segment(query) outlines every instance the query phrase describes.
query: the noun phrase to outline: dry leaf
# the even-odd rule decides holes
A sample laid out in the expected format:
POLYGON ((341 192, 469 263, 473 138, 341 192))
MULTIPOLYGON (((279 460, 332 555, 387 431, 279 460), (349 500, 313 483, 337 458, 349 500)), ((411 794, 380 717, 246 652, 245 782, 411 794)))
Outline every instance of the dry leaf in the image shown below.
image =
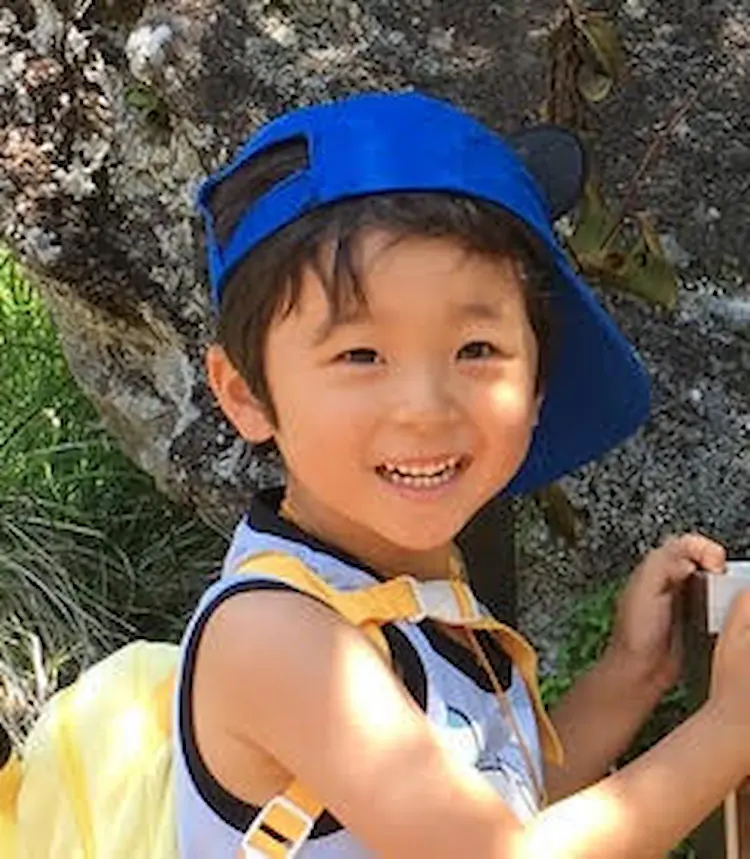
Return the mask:
POLYGON ((666 258, 657 232, 645 215, 638 215, 638 237, 631 247, 623 247, 623 241, 617 242, 620 219, 609 210, 596 183, 590 181, 585 188, 574 232, 567 240, 576 262, 584 275, 607 287, 613 286, 623 292, 634 295, 667 308, 672 308, 676 300, 677 280, 674 268, 666 258))
POLYGON ((583 513, 574 507, 564 490, 557 484, 551 484, 536 492, 535 497, 547 524, 551 531, 571 545, 575 544, 582 534, 585 524, 585 517, 583 513))
POLYGON ((620 76, 625 62, 624 55, 616 29, 604 13, 590 12, 575 18, 574 22, 580 38, 578 47, 581 63, 577 76, 577 85, 584 98, 591 103, 598 103, 605 99, 620 76))
POLYGON ((589 12, 576 20, 577 28, 585 39, 591 52, 597 63, 606 74, 614 80, 619 78, 625 63, 625 57, 617 31, 605 13, 589 12))
POLYGON ((580 66, 577 75, 577 85, 581 94, 589 103, 596 104, 602 102, 609 94, 613 87, 614 81, 610 76, 601 72, 597 68, 585 63, 580 66))

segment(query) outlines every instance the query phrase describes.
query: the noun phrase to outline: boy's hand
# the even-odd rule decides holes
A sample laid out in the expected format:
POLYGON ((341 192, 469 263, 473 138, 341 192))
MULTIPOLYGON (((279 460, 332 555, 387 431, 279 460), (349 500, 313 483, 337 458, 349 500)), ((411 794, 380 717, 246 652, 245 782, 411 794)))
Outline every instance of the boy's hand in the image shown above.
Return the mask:
POLYGON ((606 654, 626 667, 635 682, 651 684, 656 692, 664 693, 678 681, 682 665, 682 639, 679 614, 675 609, 675 599, 688 577, 699 569, 720 574, 724 569, 726 560, 725 548, 701 534, 691 533, 667 539, 662 546, 650 552, 636 569, 619 599, 612 637, 606 654))

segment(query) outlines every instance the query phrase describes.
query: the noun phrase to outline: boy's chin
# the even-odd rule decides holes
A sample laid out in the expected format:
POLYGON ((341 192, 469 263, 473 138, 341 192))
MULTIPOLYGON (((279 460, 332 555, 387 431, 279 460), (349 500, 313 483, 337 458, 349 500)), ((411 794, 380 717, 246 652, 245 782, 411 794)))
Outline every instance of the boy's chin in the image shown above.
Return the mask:
POLYGON ((403 527, 388 529, 388 533, 381 532, 381 536, 395 547, 407 552, 417 554, 426 554, 440 550, 453 543, 457 535, 462 530, 463 524, 455 527, 450 526, 442 528, 430 527, 417 527, 413 528, 403 527))

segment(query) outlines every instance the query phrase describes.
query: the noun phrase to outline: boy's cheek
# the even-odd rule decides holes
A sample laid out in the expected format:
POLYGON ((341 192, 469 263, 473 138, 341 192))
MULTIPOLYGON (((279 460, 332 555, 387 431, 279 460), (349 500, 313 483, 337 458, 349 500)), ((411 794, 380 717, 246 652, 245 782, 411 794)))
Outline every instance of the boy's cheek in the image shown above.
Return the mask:
POLYGON ((531 433, 538 422, 541 401, 530 393, 508 385, 498 384, 491 391, 488 397, 488 418, 506 432, 514 430, 524 434, 531 433))

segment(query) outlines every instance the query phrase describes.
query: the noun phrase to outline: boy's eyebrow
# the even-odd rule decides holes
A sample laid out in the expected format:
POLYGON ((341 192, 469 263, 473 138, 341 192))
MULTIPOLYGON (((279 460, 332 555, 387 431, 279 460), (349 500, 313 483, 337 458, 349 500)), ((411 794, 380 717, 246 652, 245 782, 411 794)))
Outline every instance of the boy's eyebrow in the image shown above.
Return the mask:
MULTIPOLYGON (((321 346, 336 328, 352 325, 372 320, 372 315, 365 305, 358 306, 342 312, 336 315, 329 313, 328 317, 315 329, 312 340, 314 346, 321 346)), ((500 321, 503 316, 502 310, 498 305, 481 302, 469 302, 464 304, 456 304, 451 309, 458 321, 470 320, 487 321, 500 321)))
POLYGON ((313 334, 312 342, 315 347, 322 345, 332 333, 334 329, 348 325, 352 325, 373 319, 369 310, 364 304, 360 304, 355 307, 340 312, 336 314, 330 312, 325 320, 317 326, 313 334))
POLYGON ((485 320, 494 321, 500 320, 503 317, 502 308, 495 304, 490 304, 482 302, 469 302, 469 303, 457 305, 453 308, 456 314, 460 319, 476 320, 483 321, 485 320))

